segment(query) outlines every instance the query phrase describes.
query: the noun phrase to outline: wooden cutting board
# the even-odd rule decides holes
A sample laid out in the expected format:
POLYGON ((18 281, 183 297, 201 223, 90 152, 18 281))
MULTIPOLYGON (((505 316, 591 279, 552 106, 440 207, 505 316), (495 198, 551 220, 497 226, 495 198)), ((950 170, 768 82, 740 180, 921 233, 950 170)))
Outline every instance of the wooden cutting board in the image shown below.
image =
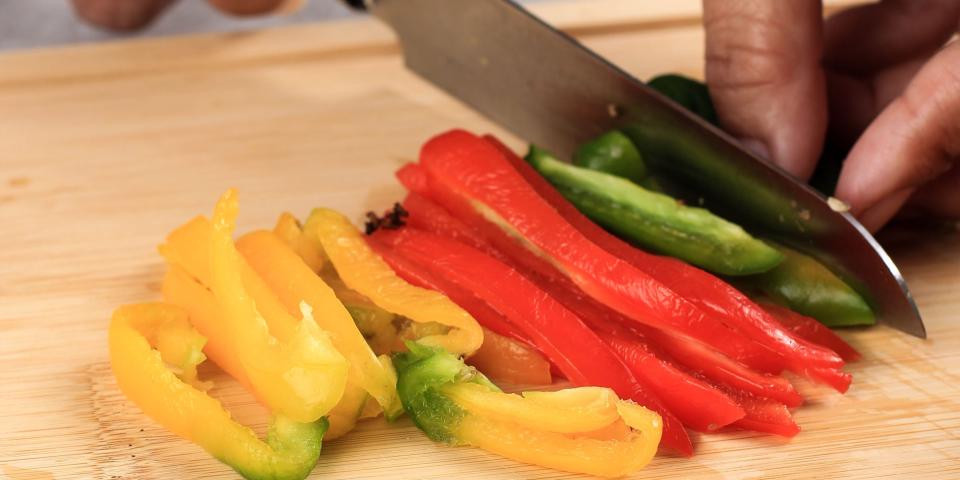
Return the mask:
MULTIPOLYGON (((241 190, 241 230, 271 226, 281 210, 303 215, 317 204, 336 208, 357 219, 368 209, 382 209, 403 195, 391 171, 417 154, 418 146, 429 136, 455 126, 498 134, 520 147, 520 142, 403 69, 396 45, 387 29, 369 19, 264 31, 125 42, 0 55, 0 452, 0 478, 15 480, 62 478, 237 478, 234 473, 192 444, 176 438, 145 417, 118 392, 107 361, 106 329, 111 311, 119 304, 158 299, 163 266, 155 248, 168 231, 195 215, 209 212, 217 196, 230 185, 241 190)), ((856 380, 846 396, 799 382, 810 401, 794 413, 804 431, 791 441, 745 432, 698 436, 694 459, 659 456, 641 476, 703 478, 960 477, 960 233, 900 230, 885 240, 907 278, 927 322, 930 339, 925 342, 882 327, 842 333, 866 358, 849 368, 856 380)), ((605 1, 537 4, 534 10, 643 79, 661 71, 701 74, 702 42, 697 2, 605 1)), ((391 426, 377 420, 366 422, 347 438, 326 444, 313 478, 566 478, 562 473, 512 462, 475 449, 433 445, 405 419, 391 426)), ((214 391, 239 418, 263 432, 266 416, 247 394, 211 367, 205 373, 218 381, 214 391)))

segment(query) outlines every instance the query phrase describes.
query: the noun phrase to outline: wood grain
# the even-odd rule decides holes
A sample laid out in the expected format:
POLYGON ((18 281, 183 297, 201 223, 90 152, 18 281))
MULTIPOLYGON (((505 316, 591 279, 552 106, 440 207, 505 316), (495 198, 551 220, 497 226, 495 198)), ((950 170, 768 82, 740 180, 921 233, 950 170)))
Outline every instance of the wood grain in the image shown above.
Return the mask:
MULTIPOLYGON (((241 191, 241 229, 269 226, 283 209, 302 215, 317 204, 336 208, 356 218, 367 209, 384 207, 402 195, 391 170, 414 155, 424 138, 453 126, 497 133, 517 145, 517 140, 405 71, 387 29, 365 20, 257 32, 151 40, 10 54, 0 57, 0 358, 0 477, 14 480, 60 478, 237 478, 233 472, 193 445, 172 436, 145 417, 117 391, 107 360, 106 327, 111 312, 118 304, 158 299, 162 265, 155 248, 167 232, 197 213, 208 213, 217 195, 230 185, 241 191)), ((904 231, 886 238, 921 307, 931 339, 923 342, 882 327, 843 333, 867 358, 851 368, 856 382, 844 397, 798 381, 811 400, 795 414, 804 431, 790 442, 742 431, 700 437, 693 460, 659 456, 640 477, 727 478, 960 477, 960 296, 960 233, 904 231)), ((664 71, 700 74, 703 36, 697 24, 698 2, 604 1, 537 5, 538 13, 577 34, 586 44, 642 78, 664 71)), ((390 426, 379 420, 363 423, 352 435, 326 445, 313 478, 568 478, 562 473, 514 463, 477 450, 432 445, 406 419, 390 426)), ((211 367, 204 372, 218 382, 214 391, 241 420, 263 431, 266 413, 242 390, 211 367)))

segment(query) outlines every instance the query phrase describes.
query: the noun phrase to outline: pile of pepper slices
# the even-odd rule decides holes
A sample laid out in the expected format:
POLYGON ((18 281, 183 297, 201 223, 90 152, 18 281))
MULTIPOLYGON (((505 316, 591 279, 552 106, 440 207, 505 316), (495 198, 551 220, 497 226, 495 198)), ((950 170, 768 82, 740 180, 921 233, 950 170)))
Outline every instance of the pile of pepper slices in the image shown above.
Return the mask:
POLYGON ((646 466, 660 445, 689 457, 694 450, 685 428, 711 433, 727 426, 793 437, 799 430, 787 409, 801 405, 802 397, 781 373, 788 370, 844 392, 852 379, 839 369, 858 354, 819 322, 773 304, 759 304, 715 276, 681 261, 641 251, 592 223, 529 165, 495 139, 454 130, 431 139, 422 149, 419 163, 403 166, 396 175, 410 193, 384 217, 371 216, 365 236, 338 212, 317 208, 303 224, 284 213, 273 230, 254 231, 233 240, 239 201, 232 190, 220 197, 211 219, 199 216, 172 232, 159 248, 168 268, 162 287, 164 302, 124 306, 115 311, 109 334, 111 361, 120 389, 149 416, 173 432, 197 444, 247 478, 305 478, 317 462, 322 442, 348 433, 359 419, 383 415, 391 421, 405 412, 430 439, 456 445, 472 445, 518 460, 568 471, 605 476, 622 476, 646 466), (273 415, 266 440, 234 421, 197 376, 197 367, 208 358, 249 390, 273 415), (562 377, 573 387, 552 392, 503 393, 490 379, 511 384, 548 385, 562 377))

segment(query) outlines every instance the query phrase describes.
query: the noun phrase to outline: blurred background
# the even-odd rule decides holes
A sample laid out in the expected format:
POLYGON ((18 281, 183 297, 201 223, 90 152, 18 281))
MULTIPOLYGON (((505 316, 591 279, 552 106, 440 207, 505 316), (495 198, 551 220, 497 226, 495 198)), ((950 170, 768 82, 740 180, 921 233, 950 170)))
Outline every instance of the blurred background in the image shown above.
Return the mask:
MULTIPOLYGON (((0 0, 0 50, 20 49, 127 38, 161 36, 188 33, 249 30, 275 26, 342 18, 356 15, 339 0, 309 0, 289 2, 280 13, 251 17, 229 16, 218 10, 205 0, 177 0, 161 14, 157 19, 140 30, 120 33, 96 27, 78 17, 70 0, 0 0)), ((522 4, 538 0, 521 0, 522 4)), ((126 0, 130 2, 137 2, 143 0, 126 0)))
MULTIPOLYGON (((321 0, 305 1, 295 9, 276 14, 253 17, 243 17, 229 16, 218 10, 204 0, 180 0, 172 5, 150 24, 138 31, 118 33, 93 26, 77 16, 70 0, 1 0, 0 5, 0 50, 18 49, 125 38, 147 37, 199 32, 231 31, 256 29, 273 26, 347 17, 354 14, 339 0, 321 0)), ((127 0, 133 2, 141 0, 127 0)))

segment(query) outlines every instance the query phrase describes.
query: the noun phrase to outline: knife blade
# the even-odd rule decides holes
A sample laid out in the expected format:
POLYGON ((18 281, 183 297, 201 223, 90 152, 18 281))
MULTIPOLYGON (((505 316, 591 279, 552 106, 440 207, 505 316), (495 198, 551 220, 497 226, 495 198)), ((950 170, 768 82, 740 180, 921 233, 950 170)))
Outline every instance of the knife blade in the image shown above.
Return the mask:
POLYGON ((617 127, 650 150, 652 167, 695 189, 704 206, 749 228, 793 245, 827 264, 864 296, 882 323, 923 339, 927 334, 916 305, 899 270, 878 242, 849 214, 834 210, 823 196, 774 165, 745 150, 733 138, 684 109, 566 35, 542 21, 511 0, 353 0, 390 26, 398 37, 407 67, 515 134, 553 152, 561 158, 569 158, 577 145, 617 127))

